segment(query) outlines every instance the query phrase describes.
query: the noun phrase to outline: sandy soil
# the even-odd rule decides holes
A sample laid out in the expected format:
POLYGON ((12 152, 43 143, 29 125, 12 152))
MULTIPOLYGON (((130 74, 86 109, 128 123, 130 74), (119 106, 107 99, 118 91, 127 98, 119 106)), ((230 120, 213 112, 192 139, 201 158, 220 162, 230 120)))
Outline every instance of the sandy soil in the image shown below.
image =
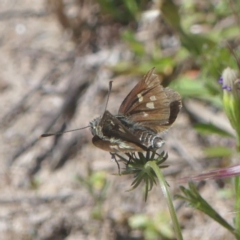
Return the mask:
MULTIPOLYGON (((121 60, 131 59, 131 54, 121 40, 97 42, 100 46, 96 52, 80 51, 86 47, 77 48, 68 31, 63 29, 56 17, 43 0, 22 0, 20 5, 17 0, 0 1, 0 70, 0 210, 0 239, 6 240, 15 239, 35 239, 39 240, 56 239, 147 239, 142 232, 129 227, 129 220, 138 214, 144 214, 155 221, 155 227, 160 230, 162 225, 170 222, 169 217, 167 206, 161 192, 156 186, 150 193, 148 200, 145 204, 143 192, 141 187, 131 192, 127 192, 132 181, 131 176, 116 176, 117 166, 111 159, 110 155, 92 146, 89 128, 78 132, 66 134, 59 139, 49 138, 39 140, 38 136, 48 130, 57 131, 68 121, 68 129, 85 126, 103 111, 109 80, 116 80, 108 107, 110 111, 116 113, 121 101, 139 77, 124 76, 115 78, 107 66, 113 65, 121 60)), ((191 127, 188 116, 183 109, 175 125, 167 132, 165 150, 169 152, 168 167, 165 171, 172 194, 179 193, 178 179, 182 176, 186 176, 204 171, 204 155, 201 149, 201 139, 191 127)), ((231 239, 230 234, 204 215, 183 204, 178 212, 185 240, 231 239)), ((214 182, 207 182, 200 191, 231 223, 233 205, 227 198, 221 197, 218 185, 214 182)), ((74 16, 74 5, 71 1, 68 5, 74 16)), ((175 201, 176 206, 180 202, 175 201)))

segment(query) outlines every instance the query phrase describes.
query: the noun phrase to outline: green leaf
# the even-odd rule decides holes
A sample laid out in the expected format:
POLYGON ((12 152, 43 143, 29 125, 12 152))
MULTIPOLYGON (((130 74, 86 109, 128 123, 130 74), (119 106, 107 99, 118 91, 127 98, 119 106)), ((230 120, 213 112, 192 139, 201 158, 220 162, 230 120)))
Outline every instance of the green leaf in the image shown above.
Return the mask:
POLYGON ((217 44, 213 41, 207 36, 200 35, 196 35, 186 32, 181 23, 181 16, 179 13, 179 9, 177 5, 171 0, 162 0, 160 6, 161 12, 165 20, 178 34, 180 38, 180 40, 182 44, 192 55, 199 56, 204 48, 211 48, 213 47, 217 44))
POLYGON ((145 53, 144 45, 140 42, 137 39, 136 41, 135 34, 131 31, 125 31, 122 35, 123 40, 127 42, 130 48, 135 54, 139 56, 143 56, 145 53))
POLYGON ((211 123, 199 123, 201 124, 196 124, 194 127, 195 130, 202 134, 217 134, 224 137, 230 137, 234 138, 234 136, 228 132, 216 126, 211 123))
POLYGON ((130 0, 124 0, 124 3, 126 7, 133 16, 135 18, 136 18, 139 12, 139 7, 136 1, 134 0, 128 1, 130 0))
POLYGON ((192 206, 197 209, 203 212, 211 218, 217 222, 222 226, 229 230, 236 238, 237 239, 239 239, 239 233, 235 231, 234 227, 231 226, 211 205, 200 195, 196 186, 191 182, 189 182, 189 189, 186 188, 182 186, 181 189, 181 190, 185 196, 181 196, 186 199, 188 199, 186 201, 192 206))
POLYGON ((208 90, 207 89, 204 85, 203 81, 202 81, 199 79, 194 80, 185 76, 181 76, 178 80, 174 81, 173 84, 170 85, 182 95, 180 96, 187 97, 199 97, 208 96, 210 95, 208 90))
POLYGON ((150 222, 148 217, 144 214, 136 214, 129 218, 129 224, 131 227, 132 228, 143 228, 147 227, 147 224, 148 226, 150 222))
POLYGON ((232 155, 233 153, 234 152, 230 149, 225 147, 220 146, 218 147, 212 147, 206 148, 205 147, 204 152, 207 156, 208 157, 212 158, 219 157, 228 157, 232 155))

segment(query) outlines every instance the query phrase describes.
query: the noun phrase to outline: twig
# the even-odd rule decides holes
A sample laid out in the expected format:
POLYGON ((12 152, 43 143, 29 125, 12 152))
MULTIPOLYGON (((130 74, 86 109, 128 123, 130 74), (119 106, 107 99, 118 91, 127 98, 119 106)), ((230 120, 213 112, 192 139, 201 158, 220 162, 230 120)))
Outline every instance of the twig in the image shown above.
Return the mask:
POLYGON ((48 13, 50 12, 43 11, 39 11, 39 12, 31 10, 27 10, 21 11, 10 10, 10 11, 1 12, 0 15, 0 21, 5 20, 20 18, 37 18, 44 17, 50 14, 48 13))
POLYGON ((41 89, 45 82, 49 79, 57 72, 57 68, 53 67, 55 68, 52 69, 47 73, 45 75, 37 86, 35 87, 26 94, 24 95, 22 99, 3 116, 0 120, 0 128, 5 128, 14 121, 18 120, 17 119, 17 117, 21 112, 21 115, 23 111, 22 110, 26 108, 26 106, 25 108, 27 102, 36 92, 37 91, 41 89))
POLYGON ((31 196, 13 197, 13 196, 8 198, 6 197, 4 198, 0 198, 0 204, 17 204, 26 203, 26 202, 31 204, 42 203, 46 203, 51 202, 56 200, 60 201, 64 201, 72 197, 76 197, 78 194, 71 192, 73 193, 62 193, 54 195, 38 196, 31 196))

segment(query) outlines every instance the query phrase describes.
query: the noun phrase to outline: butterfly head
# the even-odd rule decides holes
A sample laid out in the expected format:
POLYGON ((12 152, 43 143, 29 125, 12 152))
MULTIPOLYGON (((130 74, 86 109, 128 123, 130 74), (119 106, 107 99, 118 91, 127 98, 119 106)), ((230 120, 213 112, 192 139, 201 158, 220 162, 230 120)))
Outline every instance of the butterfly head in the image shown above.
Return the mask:
POLYGON ((99 126, 98 128, 101 118, 102 117, 99 117, 93 120, 89 123, 91 132, 93 136, 100 134, 99 133, 99 126))

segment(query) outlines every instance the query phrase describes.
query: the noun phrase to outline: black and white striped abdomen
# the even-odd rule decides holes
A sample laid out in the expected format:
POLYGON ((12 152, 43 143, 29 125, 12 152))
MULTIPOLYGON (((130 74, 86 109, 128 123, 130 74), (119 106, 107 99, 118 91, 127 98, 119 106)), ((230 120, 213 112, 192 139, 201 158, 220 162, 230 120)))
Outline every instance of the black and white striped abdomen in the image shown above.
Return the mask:
POLYGON ((156 149, 161 148, 164 144, 164 143, 163 139, 154 133, 150 132, 146 130, 138 130, 133 134, 136 134, 143 145, 150 149, 156 149))

